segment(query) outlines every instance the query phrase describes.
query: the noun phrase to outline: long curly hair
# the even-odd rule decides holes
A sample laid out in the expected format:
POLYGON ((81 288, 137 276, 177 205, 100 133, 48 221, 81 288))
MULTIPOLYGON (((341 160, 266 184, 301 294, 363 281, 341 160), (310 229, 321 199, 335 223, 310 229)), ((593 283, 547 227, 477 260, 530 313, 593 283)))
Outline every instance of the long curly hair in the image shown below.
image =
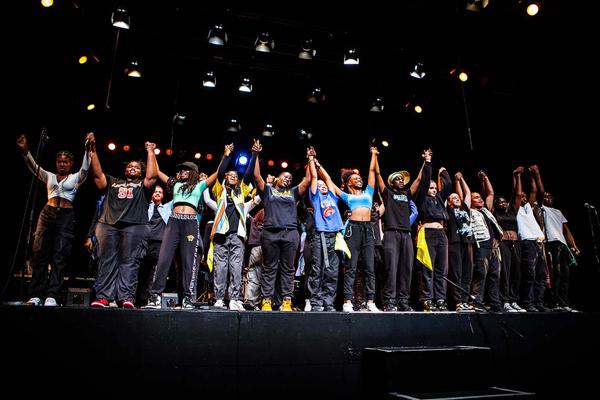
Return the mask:
POLYGON ((189 175, 187 179, 186 180, 180 179, 176 180, 183 183, 180 189, 182 194, 184 195, 189 194, 194 190, 199 181, 199 173, 196 172, 192 170, 189 170, 189 175))
POLYGON ((347 191, 347 185, 348 181, 352 175, 356 174, 355 170, 343 168, 341 170, 341 189, 345 191, 347 191))

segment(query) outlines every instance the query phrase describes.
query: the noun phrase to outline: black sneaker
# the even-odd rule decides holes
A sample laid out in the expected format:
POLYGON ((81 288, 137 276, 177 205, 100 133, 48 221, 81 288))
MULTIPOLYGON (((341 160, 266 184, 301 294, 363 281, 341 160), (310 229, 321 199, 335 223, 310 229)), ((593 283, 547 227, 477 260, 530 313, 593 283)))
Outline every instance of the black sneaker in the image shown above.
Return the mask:
POLYGON ((386 304, 383 309, 384 312, 397 312, 398 310, 399 309, 395 306, 391 304, 386 304))
POLYGON ((325 306, 324 311, 327 312, 335 312, 337 311, 334 306, 325 306))
POLYGON ((155 294, 151 295, 146 306, 145 306, 141 308, 152 309, 160 309, 162 305, 161 303, 161 299, 160 295, 156 295, 155 294))
POLYGON ((540 312, 547 312, 552 311, 542 303, 535 303, 535 308, 540 312))
POLYGON ((436 306, 433 302, 432 300, 427 300, 423 302, 422 303, 422 307, 424 312, 434 312, 438 311, 438 310, 436 306))
POLYGON ((445 300, 441 299, 436 301, 436 306, 438 311, 448 311, 448 308, 445 300))
POLYGON ((410 312, 415 310, 408 304, 408 302, 403 301, 399 301, 398 303, 397 310, 401 312, 410 312))
POLYGON ((531 304, 526 304, 524 308, 526 312, 539 312, 539 311, 535 306, 531 304))

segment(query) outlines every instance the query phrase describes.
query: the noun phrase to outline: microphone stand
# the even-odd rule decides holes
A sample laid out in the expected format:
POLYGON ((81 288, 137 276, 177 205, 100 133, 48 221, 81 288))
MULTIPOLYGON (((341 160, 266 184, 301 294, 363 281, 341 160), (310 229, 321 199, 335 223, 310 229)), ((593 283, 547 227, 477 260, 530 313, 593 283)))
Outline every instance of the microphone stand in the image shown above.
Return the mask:
POLYGON ((47 130, 44 126, 41 131, 35 157, 36 165, 36 169, 31 179, 30 185, 25 206, 17 242, 13 256, 13 258, 7 279, 0 293, 0 298, 3 298, 14 271, 16 265, 16 261, 21 242, 26 221, 27 211, 31 203, 31 208, 27 222, 28 226, 26 240, 24 261, 21 269, 20 298, 24 298, 24 285, 26 265, 31 256, 31 240, 33 224, 38 188, 36 181, 38 178, 40 166, 39 159, 45 144, 49 139, 47 134, 47 130))
POLYGON ((591 205, 586 203, 586 207, 588 211, 588 216, 591 232, 592 243, 593 245, 596 264, 600 266, 600 259, 598 251, 597 242, 595 235, 594 228, 594 226, 592 216, 592 209, 594 211, 597 226, 600 226, 600 224, 598 220, 598 215, 595 207, 591 205))
POLYGON ((515 329, 506 324, 506 323, 498 314, 491 311, 486 305, 479 301, 478 301, 476 297, 472 295, 466 290, 459 285, 454 282, 446 277, 445 278, 442 274, 442 278, 447 282, 467 296, 472 302, 479 306, 488 314, 494 317, 494 318, 506 336, 508 331, 512 332, 518 336, 522 339, 525 339, 525 336, 515 329))

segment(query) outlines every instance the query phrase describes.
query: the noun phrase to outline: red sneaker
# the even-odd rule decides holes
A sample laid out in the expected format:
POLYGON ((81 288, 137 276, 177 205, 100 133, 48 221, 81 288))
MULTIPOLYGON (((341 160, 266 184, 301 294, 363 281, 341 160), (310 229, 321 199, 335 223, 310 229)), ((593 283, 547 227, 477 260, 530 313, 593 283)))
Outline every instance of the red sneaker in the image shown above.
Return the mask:
POLYGON ((109 306, 109 300, 105 299, 97 299, 91 303, 91 307, 100 308, 105 308, 109 306))
POLYGON ((122 307, 125 309, 134 309, 135 307, 134 302, 135 301, 127 299, 129 300, 124 300, 122 303, 122 307))

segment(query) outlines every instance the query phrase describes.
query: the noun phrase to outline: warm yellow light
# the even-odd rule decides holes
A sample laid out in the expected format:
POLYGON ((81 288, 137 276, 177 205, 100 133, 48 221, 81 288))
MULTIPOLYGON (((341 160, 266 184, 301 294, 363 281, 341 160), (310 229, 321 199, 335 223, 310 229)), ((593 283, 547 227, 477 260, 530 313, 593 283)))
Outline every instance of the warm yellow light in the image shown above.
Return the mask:
POLYGON ((116 144, 111 142, 112 143, 109 143, 107 147, 108 147, 109 150, 114 151, 116 148, 116 144))
POLYGON ((417 105, 414 108, 415 112, 418 113, 422 113, 423 110, 421 106, 417 105))
POLYGON ((284 160, 281 164, 281 168, 285 169, 288 168, 288 163, 285 161, 284 160))
POLYGON ((88 111, 91 111, 95 109, 95 104, 91 103, 92 104, 87 105, 87 107, 86 107, 88 111))
POLYGON ((47 8, 52 6, 53 4, 53 0, 41 0, 41 4, 42 6, 47 8))
POLYGON ((210 161, 211 159, 212 161, 213 155, 211 153, 207 153, 209 154, 206 154, 206 159, 210 161))
POLYGON ((172 156, 173 152, 173 150, 171 149, 167 149, 165 152, 166 155, 168 156, 172 156))
POLYGON ((123 151, 128 152, 129 152, 131 148, 130 149, 130 145, 124 145, 123 147, 123 151))
POLYGON ((463 82, 466 82, 468 80, 468 76, 465 72, 461 72, 459 75, 459 79, 463 82))
POLYGON ((389 147, 389 142, 385 140, 384 140, 380 143, 385 147, 389 147))
POLYGON ((78 61, 79 61, 79 64, 84 64, 88 61, 88 57, 84 55, 85 56, 81 56, 78 61))
POLYGON ((539 11, 539 7, 537 4, 533 3, 529 5, 528 5, 526 9, 527 14, 530 16, 536 16, 539 11))
POLYGON ((159 155, 161 152, 162 151, 158 148, 155 148, 154 151, 155 155, 159 155))
POLYGON ((201 157, 201 153, 197 152, 196 154, 195 152, 194 158, 196 159, 200 159, 201 157))

